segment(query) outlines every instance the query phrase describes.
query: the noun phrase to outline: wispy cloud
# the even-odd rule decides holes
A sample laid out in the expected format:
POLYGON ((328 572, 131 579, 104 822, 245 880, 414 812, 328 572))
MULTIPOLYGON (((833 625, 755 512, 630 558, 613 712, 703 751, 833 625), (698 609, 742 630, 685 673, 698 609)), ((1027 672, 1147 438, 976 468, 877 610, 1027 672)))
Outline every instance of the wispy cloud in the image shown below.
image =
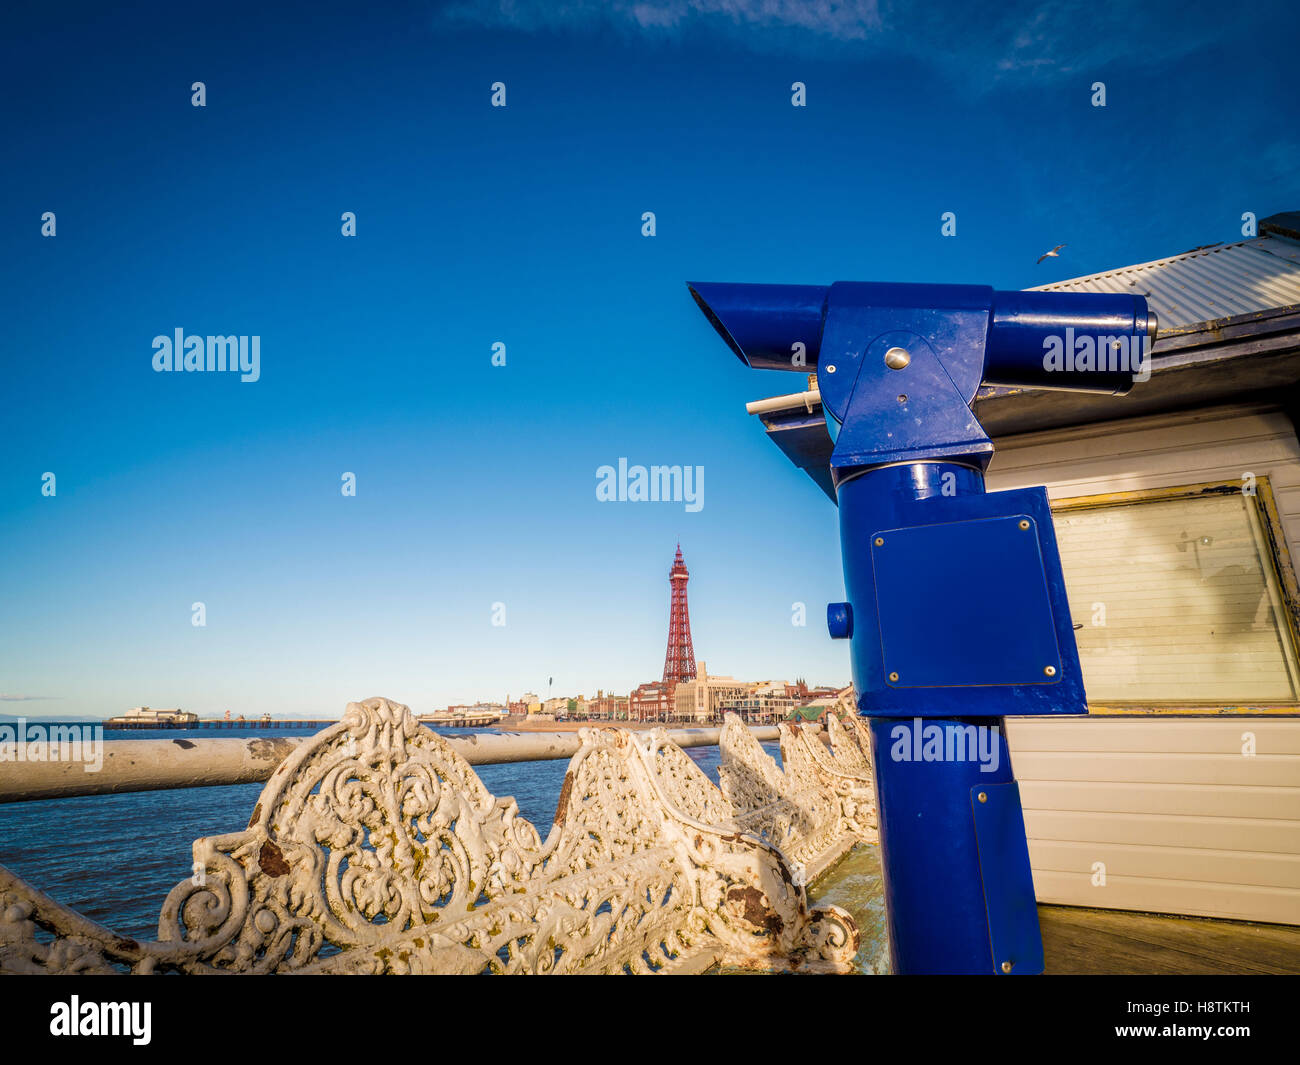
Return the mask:
POLYGON ((777 30, 799 29, 837 40, 865 40, 882 29, 878 0, 814 0, 805 3, 800 0, 570 0, 561 3, 550 0, 465 0, 448 4, 442 12, 448 19, 496 25, 505 25, 524 30, 588 27, 611 23, 651 32, 681 31, 692 24, 711 19, 738 27, 777 30))
POLYGON ((60 697, 42 695, 16 694, 0 693, 0 702, 18 702, 35 701, 56 700, 60 697))
POLYGON ((1225 37, 1244 38, 1259 30, 1269 13, 1243 7, 1224 19, 1221 7, 1181 0, 1157 0, 1138 6, 1098 0, 1011 0, 994 8, 961 0, 945 3, 902 2, 898 0, 524 0, 453 0, 439 7, 437 20, 445 25, 478 25, 527 32, 593 32, 612 28, 639 37, 666 39, 701 33, 721 34, 739 47, 752 52, 860 56, 887 53, 923 60, 956 77, 974 76, 984 83, 1055 79, 1095 72, 1113 63, 1147 67, 1186 56, 1201 49, 1225 46, 1225 37))

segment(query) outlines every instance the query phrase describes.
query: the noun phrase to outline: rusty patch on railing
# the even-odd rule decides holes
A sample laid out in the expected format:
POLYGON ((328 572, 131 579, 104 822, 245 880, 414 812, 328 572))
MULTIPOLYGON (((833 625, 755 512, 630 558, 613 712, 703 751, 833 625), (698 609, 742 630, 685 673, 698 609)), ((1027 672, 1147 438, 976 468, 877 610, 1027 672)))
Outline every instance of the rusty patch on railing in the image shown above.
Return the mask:
POLYGON ((258 862, 261 870, 269 876, 279 877, 290 873, 290 867, 281 850, 273 841, 267 840, 262 846, 259 852, 258 862))
POLYGON ((749 924, 765 928, 771 935, 779 936, 784 927, 784 922, 781 916, 768 907, 766 897, 758 888, 747 885, 731 888, 727 895, 729 901, 743 903, 743 917, 749 924))
POLYGON ((573 780, 572 769, 566 772, 553 821, 554 824, 559 824, 563 821, 566 814, 571 795, 573 780))
POLYGON ((292 741, 284 738, 269 739, 265 738, 256 738, 248 741, 247 748, 251 756, 258 760, 273 761, 280 762, 292 752, 298 745, 292 741))

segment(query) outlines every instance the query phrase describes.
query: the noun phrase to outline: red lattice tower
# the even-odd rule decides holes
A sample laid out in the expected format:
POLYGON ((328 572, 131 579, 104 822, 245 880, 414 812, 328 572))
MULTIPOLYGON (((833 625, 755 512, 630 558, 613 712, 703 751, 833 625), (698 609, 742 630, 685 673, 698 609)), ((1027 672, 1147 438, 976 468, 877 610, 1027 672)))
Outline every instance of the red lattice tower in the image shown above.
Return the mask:
POLYGON ((669 630, 663 677, 663 682, 674 684, 694 679, 697 675, 691 636, 687 599, 687 586, 689 575, 678 543, 675 559, 669 575, 671 592, 669 630))

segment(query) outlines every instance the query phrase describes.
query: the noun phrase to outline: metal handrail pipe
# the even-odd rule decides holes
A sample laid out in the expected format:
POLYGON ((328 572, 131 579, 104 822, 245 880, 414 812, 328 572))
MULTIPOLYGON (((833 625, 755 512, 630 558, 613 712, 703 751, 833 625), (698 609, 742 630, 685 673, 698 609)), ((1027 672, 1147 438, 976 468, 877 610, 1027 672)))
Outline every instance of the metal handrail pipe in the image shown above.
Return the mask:
MULTIPOLYGON (((98 767, 86 760, 24 760, 11 745, 0 765, 0 804, 82 796, 265 782, 288 754, 309 737, 256 737, 249 738, 116 740, 104 741, 98 767)), ((569 759, 578 751, 581 741, 578 732, 501 732, 442 737, 471 765, 569 759)), ((720 740, 721 728, 670 729, 667 737, 680 747, 716 746, 720 740)), ((780 739, 777 726, 750 726, 755 738, 763 742, 780 739)))

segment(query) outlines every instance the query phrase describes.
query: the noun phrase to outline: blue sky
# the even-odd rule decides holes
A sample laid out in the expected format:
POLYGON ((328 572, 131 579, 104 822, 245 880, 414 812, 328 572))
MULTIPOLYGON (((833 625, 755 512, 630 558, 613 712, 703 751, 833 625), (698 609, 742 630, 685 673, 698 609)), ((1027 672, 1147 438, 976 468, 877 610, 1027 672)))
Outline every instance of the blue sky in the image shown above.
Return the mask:
POLYGON ((750 372, 720 342, 688 297, 684 281, 958 280, 1021 288, 1240 237, 1240 216, 1300 208, 1293 6, 1145 5, 1140 14, 1093 4, 928 5, 649 0, 640 3, 315 5, 291 10, 11 6, 4 17, 3 209, 5 442, 0 474, 0 712, 110 714, 139 703, 219 712, 335 715, 347 701, 381 693, 421 709, 524 692, 623 691, 662 672, 671 557, 680 539, 688 566, 695 652, 715 673, 846 683, 847 648, 826 638, 822 609, 843 595, 835 507, 769 443, 743 403, 800 387, 798 377, 750 372), (261 337, 261 379, 152 371, 152 338, 175 331, 261 337), (597 502, 596 469, 619 461, 704 466, 704 505, 597 502), (942 212, 957 213, 957 237, 940 236, 942 212), (1092 82, 1106 82, 1107 107, 1091 106, 1092 82), (807 85, 807 107, 791 107, 792 82, 807 85), (340 235, 342 212, 356 212, 357 236, 340 235), (206 107, 191 107, 192 82, 206 83, 206 107), (490 106, 495 81, 506 83, 506 108, 490 106), (1064 241, 1062 257, 1035 266, 1037 255, 1064 241), (356 497, 340 494, 342 473, 356 473, 356 497), (40 235, 44 211, 56 213, 57 235, 40 235), (793 603, 807 604, 807 626, 791 625, 793 603), (657 234, 642 237, 642 212, 655 212, 657 234), (57 495, 41 495, 43 473, 57 475, 57 495), (205 603, 206 626, 193 626, 191 603, 205 603), (506 366, 491 365, 493 343, 506 344, 506 366))

